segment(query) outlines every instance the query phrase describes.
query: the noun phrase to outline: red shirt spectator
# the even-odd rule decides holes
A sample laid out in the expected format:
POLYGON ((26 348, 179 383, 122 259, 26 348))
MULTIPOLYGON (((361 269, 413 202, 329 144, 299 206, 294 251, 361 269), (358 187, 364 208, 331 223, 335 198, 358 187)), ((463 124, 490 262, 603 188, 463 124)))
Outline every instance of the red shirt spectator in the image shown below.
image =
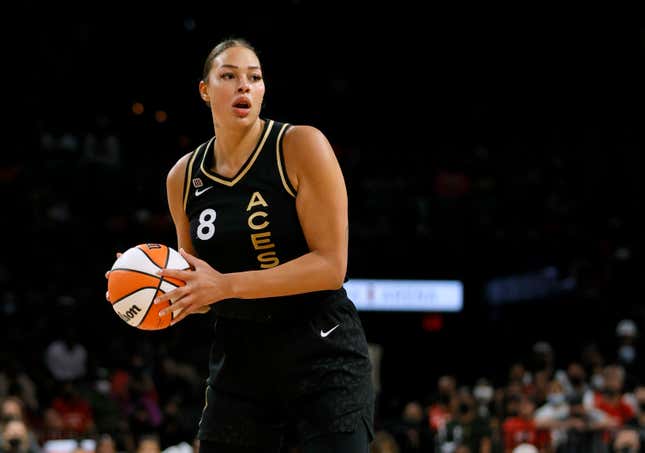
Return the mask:
POLYGON ((436 432, 445 427, 446 425, 452 418, 450 410, 444 405, 439 403, 431 405, 428 411, 428 418, 430 427, 433 432, 436 432))
POLYGON ((511 451, 520 444, 527 443, 535 446, 539 449, 548 447, 550 440, 550 433, 546 430, 538 430, 533 419, 528 420, 521 417, 514 417, 506 420, 503 424, 504 441, 505 451, 511 451))
POLYGON ((535 404, 532 399, 526 396, 522 396, 519 405, 519 412, 518 416, 508 418, 502 425, 505 452, 510 452, 520 444, 525 443, 533 445, 539 449, 544 449, 550 445, 550 432, 547 430, 537 430, 534 419, 535 404))
POLYGON ((594 406, 606 413, 610 416, 615 418, 620 425, 624 425, 626 422, 635 417, 634 409, 621 397, 617 399, 613 398, 608 398, 601 393, 597 392, 594 395, 594 406))
POLYGON ((88 432, 94 427, 93 414, 89 403, 77 394, 71 383, 66 383, 60 396, 56 397, 51 404, 51 408, 55 410, 60 417, 62 424, 62 430, 71 434, 83 434, 88 432))

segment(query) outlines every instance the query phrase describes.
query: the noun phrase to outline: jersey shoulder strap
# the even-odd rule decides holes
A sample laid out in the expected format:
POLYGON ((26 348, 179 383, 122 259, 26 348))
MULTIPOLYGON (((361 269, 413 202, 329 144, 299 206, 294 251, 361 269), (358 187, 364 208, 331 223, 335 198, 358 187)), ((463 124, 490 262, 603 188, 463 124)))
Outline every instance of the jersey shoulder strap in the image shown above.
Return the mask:
POLYGON ((203 154, 210 144, 215 139, 213 137, 196 148, 192 153, 187 163, 184 184, 183 206, 185 212, 186 211, 191 187, 199 188, 203 185, 203 181, 200 175, 200 162, 201 164, 203 154))
POLYGON ((283 187, 288 194, 295 198, 297 192, 289 180, 286 169, 283 148, 283 142, 284 134, 292 125, 288 123, 276 123, 275 134, 276 134, 275 141, 275 149, 274 153, 275 159, 282 184, 283 187))

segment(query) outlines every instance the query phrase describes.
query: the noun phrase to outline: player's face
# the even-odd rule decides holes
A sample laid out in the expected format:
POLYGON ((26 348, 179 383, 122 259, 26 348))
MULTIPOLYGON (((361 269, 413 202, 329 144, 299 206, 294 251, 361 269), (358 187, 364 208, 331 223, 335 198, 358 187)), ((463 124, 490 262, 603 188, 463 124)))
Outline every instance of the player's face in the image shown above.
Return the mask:
POLYGON ((242 122, 250 124, 257 120, 262 105, 265 89, 260 63, 254 52, 244 47, 233 47, 223 52, 214 59, 208 77, 207 83, 200 82, 200 91, 202 98, 210 104, 216 122, 224 125, 242 122))

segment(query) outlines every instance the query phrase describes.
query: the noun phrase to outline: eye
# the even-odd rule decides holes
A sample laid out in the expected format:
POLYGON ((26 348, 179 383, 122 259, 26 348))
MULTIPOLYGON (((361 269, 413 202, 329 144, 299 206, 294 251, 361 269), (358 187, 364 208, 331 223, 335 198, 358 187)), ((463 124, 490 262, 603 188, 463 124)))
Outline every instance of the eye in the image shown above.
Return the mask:
POLYGON ((255 82, 261 81, 263 79, 262 75, 257 74, 253 74, 252 76, 251 74, 251 80, 255 82))
POLYGON ((230 80, 234 78, 236 76, 231 72, 225 72, 220 75, 221 78, 225 80, 230 80))

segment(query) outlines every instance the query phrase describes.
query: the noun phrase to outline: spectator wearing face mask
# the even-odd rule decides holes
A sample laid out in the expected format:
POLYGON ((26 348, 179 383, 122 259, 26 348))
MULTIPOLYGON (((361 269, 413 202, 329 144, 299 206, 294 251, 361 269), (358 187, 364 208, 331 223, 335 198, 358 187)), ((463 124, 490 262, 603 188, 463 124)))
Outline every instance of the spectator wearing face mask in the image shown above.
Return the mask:
POLYGON ((486 378, 480 378, 473 389, 473 395, 475 399, 477 406, 477 412, 479 416, 486 417, 490 417, 492 412, 490 406, 494 396, 494 388, 490 384, 486 378))
POLYGON ((565 371, 559 371, 556 375, 556 379, 562 384, 565 395, 568 398, 572 398, 576 396, 582 396, 584 399, 588 394, 591 399, 591 390, 587 382, 586 372, 582 364, 576 361, 574 361, 569 363, 565 371))
POLYGON ((470 453, 491 453, 491 433, 490 424, 488 418, 478 415, 476 402, 474 397, 469 393, 464 391, 459 394, 457 401, 457 411, 452 420, 448 422, 444 430, 439 433, 438 443, 441 451, 466 451, 470 453))
POLYGON ((537 409, 535 413, 535 421, 537 429, 546 429, 550 431, 551 439, 551 446, 556 450, 566 439, 566 430, 568 427, 567 420, 569 416, 569 406, 564 391, 563 385, 557 380, 552 380, 549 384, 549 388, 546 403, 537 409))
POLYGON ((404 407, 399 422, 390 427, 392 433, 400 448, 403 453, 422 452, 428 451, 433 446, 433 436, 429 429, 428 422, 425 418, 423 408, 419 402, 415 401, 409 401, 404 407))

